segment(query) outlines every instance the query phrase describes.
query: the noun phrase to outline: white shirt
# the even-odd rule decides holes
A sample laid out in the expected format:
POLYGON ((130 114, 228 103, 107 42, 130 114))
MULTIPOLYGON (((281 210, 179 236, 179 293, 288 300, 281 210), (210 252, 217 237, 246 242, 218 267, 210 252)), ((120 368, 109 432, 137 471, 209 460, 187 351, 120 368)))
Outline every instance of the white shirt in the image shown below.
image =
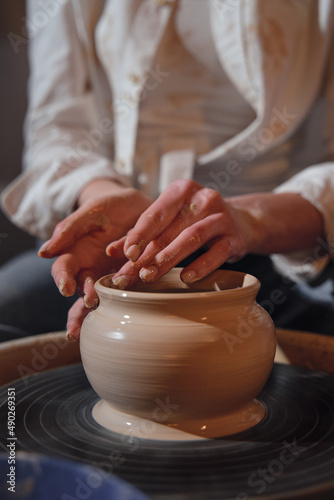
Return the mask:
MULTIPOLYGON (((147 121, 153 110, 167 111, 163 101, 174 84, 180 91, 193 65, 209 68, 188 90, 198 87, 199 103, 193 108, 187 108, 185 118, 189 126, 189 117, 203 106, 209 111, 209 125, 196 121, 198 131, 187 129, 185 141, 180 147, 170 146, 171 126, 167 132, 167 145, 155 142, 155 154, 162 154, 159 164, 151 162, 152 173, 164 169, 162 187, 174 178, 177 164, 188 164, 181 176, 188 176, 191 167, 193 177, 202 184, 219 190, 223 195, 276 189, 299 192, 320 210, 324 219, 329 253, 333 254, 334 230, 334 143, 333 136, 334 70, 329 64, 333 27, 333 3, 327 0, 313 2, 240 0, 230 3, 219 0, 204 0, 211 18, 204 23, 205 38, 212 42, 211 48, 202 43, 198 28, 189 31, 189 24, 182 20, 182 9, 187 9, 187 0, 181 1, 173 24, 187 56, 187 67, 176 69, 177 79, 164 79, 164 69, 157 59, 173 15, 173 0, 57 0, 53 13, 46 14, 47 22, 41 26, 41 11, 48 13, 46 0, 29 0, 27 16, 33 29, 29 46, 31 75, 29 85, 29 108, 25 126, 26 143, 23 174, 7 188, 2 200, 4 208, 15 223, 42 238, 50 236, 56 224, 70 213, 83 186, 95 178, 109 177, 156 192, 160 186, 146 186, 143 150, 155 125, 147 121), (231 124, 231 134, 224 132, 227 122, 219 114, 229 107, 239 106, 240 115, 231 124), (231 102, 217 99, 226 92, 235 94, 231 102), (221 65, 215 73, 210 66, 216 57, 221 65), (216 98, 218 107, 212 109, 212 103, 216 98), (208 23, 212 37, 206 36, 208 23), (211 77, 213 82, 203 91, 211 77)), ((303 265, 309 256, 299 255, 297 263, 303 265)), ((172 64, 167 51, 164 63, 172 64)))
MULTIPOLYGON (((227 76, 219 60, 212 36, 211 30, 210 13, 207 2, 200 0, 182 0, 174 11, 169 20, 153 61, 153 69, 156 65, 163 71, 163 77, 148 89, 139 104, 138 128, 134 160, 134 185, 154 197, 174 180, 181 178, 193 178, 197 181, 196 157, 209 152, 247 127, 255 118, 255 111, 236 89, 227 76)), ((100 22, 105 23, 104 32, 109 30, 108 16, 104 16, 100 22)))

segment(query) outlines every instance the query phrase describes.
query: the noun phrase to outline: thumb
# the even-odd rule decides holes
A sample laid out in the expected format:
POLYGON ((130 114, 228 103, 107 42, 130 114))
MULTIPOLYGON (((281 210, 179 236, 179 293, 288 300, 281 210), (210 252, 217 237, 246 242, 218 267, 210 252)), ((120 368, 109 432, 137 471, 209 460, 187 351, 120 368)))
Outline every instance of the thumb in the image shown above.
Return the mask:
POLYGON ((75 242, 88 233, 92 231, 102 229, 106 222, 107 217, 103 206, 98 206, 94 207, 87 203, 79 208, 56 226, 52 237, 41 246, 38 252, 38 256, 45 258, 52 258, 69 249, 75 242))

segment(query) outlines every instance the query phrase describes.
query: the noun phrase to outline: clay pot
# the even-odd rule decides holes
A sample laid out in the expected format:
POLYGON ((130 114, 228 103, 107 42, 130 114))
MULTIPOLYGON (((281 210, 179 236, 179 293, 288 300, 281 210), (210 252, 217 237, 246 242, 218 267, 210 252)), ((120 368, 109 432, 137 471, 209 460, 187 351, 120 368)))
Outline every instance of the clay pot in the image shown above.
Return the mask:
POLYGON ((100 301, 98 308, 86 317, 81 331, 80 348, 84 368, 91 385, 104 402, 103 418, 97 417, 106 427, 113 418, 131 420, 131 415, 139 417, 200 436, 209 437, 221 436, 241 431, 254 425, 263 418, 265 411, 261 403, 255 400, 266 382, 273 365, 276 345, 275 329, 270 315, 254 301, 261 283, 254 277, 243 273, 218 270, 206 278, 187 286, 180 279, 180 269, 173 269, 156 283, 147 285, 141 282, 128 292, 113 288, 111 275, 101 278, 95 285, 100 301), (106 415, 109 410, 114 412, 106 415))

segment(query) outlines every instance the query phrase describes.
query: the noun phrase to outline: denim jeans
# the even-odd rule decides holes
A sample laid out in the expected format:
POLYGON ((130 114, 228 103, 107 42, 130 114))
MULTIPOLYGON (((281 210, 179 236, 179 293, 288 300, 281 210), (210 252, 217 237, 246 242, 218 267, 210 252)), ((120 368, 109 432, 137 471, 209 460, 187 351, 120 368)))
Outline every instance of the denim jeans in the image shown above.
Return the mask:
POLYGON ((59 292, 51 276, 51 268, 53 261, 37 257, 37 250, 30 250, 13 258, 0 268, 0 341, 8 340, 30 335, 62 330, 66 329, 66 321, 68 309, 77 298, 64 298, 59 292))

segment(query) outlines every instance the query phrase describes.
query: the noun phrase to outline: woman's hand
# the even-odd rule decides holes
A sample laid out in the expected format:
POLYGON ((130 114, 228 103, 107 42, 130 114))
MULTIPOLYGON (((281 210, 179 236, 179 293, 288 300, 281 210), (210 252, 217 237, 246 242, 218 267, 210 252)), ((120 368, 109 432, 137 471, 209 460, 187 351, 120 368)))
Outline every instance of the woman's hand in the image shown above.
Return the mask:
POLYGON ((126 263, 113 278, 114 284, 120 288, 130 287, 140 278, 146 282, 154 282, 186 257, 202 247, 206 248, 205 252, 181 272, 181 279, 185 282, 192 282, 204 277, 227 261, 232 262, 238 260, 248 253, 266 254, 308 250, 312 252, 318 237, 323 236, 323 222, 321 214, 312 204, 296 193, 262 193, 223 199, 218 192, 201 186, 192 180, 180 180, 171 184, 160 196, 141 216, 126 238, 110 244, 106 250, 109 255, 118 255, 122 249, 126 257, 131 261, 126 263))
MULTIPOLYGON (((91 308, 97 307, 98 299, 94 287, 94 282, 103 275, 117 271, 126 260, 122 251, 111 258, 106 255, 106 247, 109 242, 121 238, 129 229, 133 227, 141 213, 150 205, 151 199, 134 189, 118 187, 109 193, 100 190, 102 197, 95 195, 82 200, 82 205, 69 216, 57 225, 51 238, 40 248, 39 255, 46 258, 58 257, 52 267, 52 275, 59 290, 65 296, 71 296, 77 291, 83 298, 86 307, 91 308)), ((77 305, 72 311, 72 323, 79 325, 83 318, 82 308, 77 305), (76 322, 75 316, 80 311, 76 322)), ((79 330, 76 328, 70 332, 72 336, 77 338, 79 330)))
POLYGON ((250 236, 249 229, 243 217, 223 200, 219 193, 211 189, 205 188, 190 180, 182 180, 172 183, 148 209, 142 214, 134 228, 130 230, 124 244, 124 238, 108 246, 107 253, 112 256, 122 249, 131 262, 126 263, 118 272, 113 279, 115 285, 121 288, 127 288, 136 282, 139 276, 143 281, 150 282, 155 281, 171 269, 182 260, 203 246, 207 247, 206 252, 198 258, 189 266, 182 271, 181 277, 183 281, 190 282, 203 278, 226 261, 238 260, 246 254, 250 247, 250 236))

